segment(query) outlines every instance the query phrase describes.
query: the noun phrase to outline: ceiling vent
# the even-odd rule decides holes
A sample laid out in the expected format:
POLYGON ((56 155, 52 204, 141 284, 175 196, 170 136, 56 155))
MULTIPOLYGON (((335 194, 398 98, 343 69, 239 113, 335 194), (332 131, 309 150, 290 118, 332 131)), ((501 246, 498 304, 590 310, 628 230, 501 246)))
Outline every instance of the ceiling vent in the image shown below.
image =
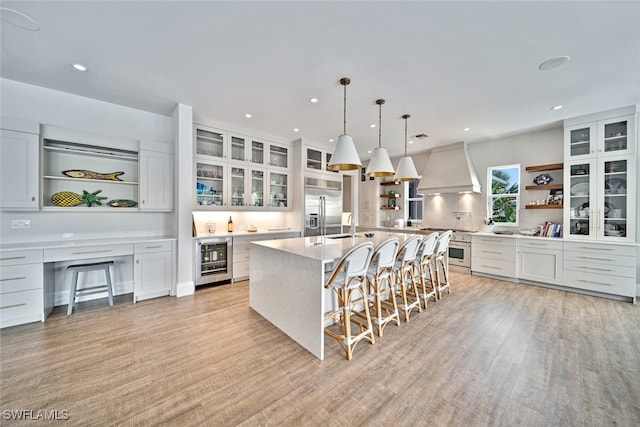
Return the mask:
POLYGON ((417 139, 423 139, 428 138, 428 135, 424 133, 420 133, 422 134, 418 134, 414 136, 417 139))

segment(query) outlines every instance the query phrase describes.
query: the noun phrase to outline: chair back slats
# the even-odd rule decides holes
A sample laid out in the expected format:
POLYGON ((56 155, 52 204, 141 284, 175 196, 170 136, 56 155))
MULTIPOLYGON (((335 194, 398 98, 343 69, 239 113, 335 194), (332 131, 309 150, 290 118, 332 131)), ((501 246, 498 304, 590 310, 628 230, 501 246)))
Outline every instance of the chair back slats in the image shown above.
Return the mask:
POLYGON ((393 267, 395 261, 399 246, 399 240, 395 237, 391 237, 379 244, 374 253, 372 257, 372 263, 375 267, 375 270, 378 274, 382 269, 393 267))
POLYGON ((435 253, 439 256, 446 254, 452 234, 452 230, 448 230, 440 235, 437 240, 435 253))
POLYGON ((373 254, 374 248, 373 244, 368 241, 356 245, 351 248, 345 253, 336 266, 333 271, 325 286, 326 287, 330 286, 337 278, 341 273, 345 275, 345 282, 348 282, 350 278, 358 276, 364 276, 367 270, 373 254))
POLYGON ((417 235, 414 235, 405 240, 398 250, 397 260, 402 262, 404 264, 406 261, 415 259, 419 246, 421 239, 421 237, 417 235))
POLYGON ((430 256, 434 254, 436 250, 436 244, 438 239, 439 233, 435 232, 424 237, 421 243, 418 253, 418 259, 422 259, 426 256, 430 256))

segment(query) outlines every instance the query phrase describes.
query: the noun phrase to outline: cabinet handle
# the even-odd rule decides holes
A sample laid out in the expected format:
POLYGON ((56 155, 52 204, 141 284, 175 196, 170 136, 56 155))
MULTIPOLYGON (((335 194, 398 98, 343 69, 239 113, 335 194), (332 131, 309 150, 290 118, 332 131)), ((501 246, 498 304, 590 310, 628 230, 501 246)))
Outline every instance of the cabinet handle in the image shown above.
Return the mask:
POLYGON ((599 268, 593 267, 583 266, 579 266, 579 268, 591 270, 603 271, 610 272, 615 271, 612 269, 599 268))
POLYGON ((528 242, 527 244, 531 245, 544 246, 548 246, 548 244, 546 243, 529 242, 528 242))
POLYGON ((24 306, 27 304, 25 303, 19 303, 21 304, 17 304, 5 306, 0 307, 0 310, 3 309, 15 308, 16 307, 24 306))
POLYGON ((497 267, 488 265, 482 265, 482 267, 484 267, 488 268, 501 270, 502 269, 501 267, 497 267))
POLYGON ((482 250, 481 252, 485 253, 498 254, 502 254, 502 252, 496 251, 492 251, 482 250))
POLYGON ((34 197, 33 195, 31 198, 32 201, 35 201, 36 199, 35 195, 34 197))
POLYGON ((8 281, 19 280, 23 280, 27 278, 24 276, 20 277, 16 277, 0 279, 0 282, 8 281))
POLYGON ((150 249, 159 248, 163 247, 161 245, 158 245, 154 246, 148 246, 144 248, 146 249, 150 249))
POLYGON ((0 258, 0 261, 11 260, 24 259, 27 257, 25 256, 19 256, 15 257, 12 257, 0 258))
POLYGON ((593 260, 606 261, 615 261, 615 259, 603 258, 594 257, 586 256, 581 256, 578 258, 585 259, 593 260))
POLYGON ((597 284, 597 285, 612 286, 612 284, 608 283, 599 282, 582 279, 579 279, 578 281, 586 283, 597 284))
POLYGON ((146 203, 145 200, 142 200, 142 204, 145 204, 146 203))
POLYGON ((105 253, 112 252, 112 250, 97 250, 93 251, 89 251, 77 252, 72 253, 72 255, 89 254, 98 253, 105 253))
POLYGON ((615 250, 610 248, 592 247, 588 247, 582 246, 584 247, 580 247, 580 249, 595 250, 611 251, 615 250))
POLYGON ((136 260, 136 264, 139 264, 139 261, 141 260, 136 260))

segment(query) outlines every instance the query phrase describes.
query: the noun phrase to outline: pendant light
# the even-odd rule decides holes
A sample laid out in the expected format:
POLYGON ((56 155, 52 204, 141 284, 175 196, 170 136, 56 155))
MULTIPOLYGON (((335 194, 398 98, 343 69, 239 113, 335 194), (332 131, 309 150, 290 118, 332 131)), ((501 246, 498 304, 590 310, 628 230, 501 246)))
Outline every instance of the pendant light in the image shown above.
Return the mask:
POLYGON ((395 180, 400 181, 415 181, 420 179, 414 164, 412 158, 407 155, 407 120, 411 115, 406 114, 401 117, 405 120, 405 156, 400 159, 396 172, 395 180))
POLYGON ((379 132, 379 142, 378 147, 374 149, 373 153, 367 168, 366 175, 372 177, 380 177, 393 176, 395 173, 390 159, 386 149, 381 146, 381 106, 385 103, 385 99, 378 99, 374 102, 379 106, 379 124, 378 128, 379 132))
POLYGON ((343 133, 339 137, 330 161, 327 167, 329 170, 336 171, 356 170, 361 168, 362 164, 359 157, 351 136, 346 133, 346 86, 350 84, 350 79, 345 77, 345 78, 340 79, 340 83, 344 88, 344 117, 343 124, 344 128, 343 133))

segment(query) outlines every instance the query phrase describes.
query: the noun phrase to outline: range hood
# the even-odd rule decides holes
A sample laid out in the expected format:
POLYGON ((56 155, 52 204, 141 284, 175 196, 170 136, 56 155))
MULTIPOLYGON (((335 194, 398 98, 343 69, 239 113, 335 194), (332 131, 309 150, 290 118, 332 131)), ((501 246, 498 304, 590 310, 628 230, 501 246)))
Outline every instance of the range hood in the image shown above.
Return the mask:
POLYGON ((481 187, 476 174, 464 141, 450 145, 433 148, 424 170, 418 189, 428 194, 474 193, 481 193, 481 187))

